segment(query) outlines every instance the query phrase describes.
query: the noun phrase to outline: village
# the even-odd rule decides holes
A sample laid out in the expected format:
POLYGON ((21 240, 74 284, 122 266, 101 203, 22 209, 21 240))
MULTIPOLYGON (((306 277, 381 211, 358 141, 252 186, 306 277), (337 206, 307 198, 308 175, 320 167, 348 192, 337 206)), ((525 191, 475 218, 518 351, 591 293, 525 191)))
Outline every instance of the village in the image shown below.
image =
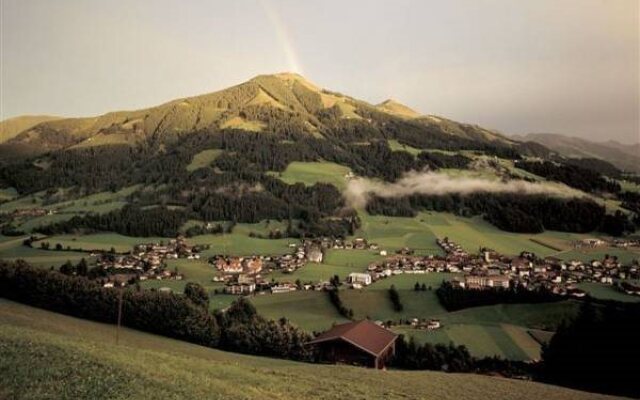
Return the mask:
MULTIPOLYGON (((577 283, 590 282, 612 285, 619 281, 640 279, 640 267, 636 265, 624 265, 618 261, 616 257, 609 257, 587 263, 576 260, 564 261, 556 257, 537 258, 533 253, 523 252, 517 257, 511 257, 500 254, 490 249, 484 249, 478 254, 470 254, 457 244, 447 238, 437 239, 437 244, 445 251, 446 256, 413 256, 406 249, 399 254, 387 258, 382 262, 369 265, 366 274, 356 273, 350 274, 350 281, 355 283, 355 288, 398 274, 422 274, 436 272, 461 274, 460 278, 454 278, 453 285, 461 288, 480 290, 498 288, 506 289, 516 285, 532 290, 543 287, 558 295, 578 297, 584 297, 587 293, 577 287, 577 283)), ((620 286, 627 294, 640 295, 640 286, 627 282, 620 286)), ((594 240, 586 239, 582 246, 594 246, 594 240)), ((629 242, 624 246, 638 246, 637 242, 629 242)))
MULTIPOLYGON (((636 265, 623 265, 613 256, 587 263, 576 260, 564 261, 555 257, 538 258, 533 253, 523 252, 516 257, 502 255, 490 249, 484 249, 478 254, 470 254, 448 238, 437 239, 436 243, 443 249, 444 256, 434 255, 416 256, 411 248, 404 248, 389 256, 385 250, 379 250, 378 245, 358 237, 350 241, 324 238, 315 240, 305 240, 298 244, 290 244, 292 252, 281 256, 266 256, 232 257, 220 255, 211 258, 210 262, 219 273, 212 280, 225 283, 224 293, 248 295, 256 292, 285 293, 297 290, 335 290, 335 282, 295 282, 267 280, 265 276, 275 271, 291 274, 308 263, 321 264, 326 249, 347 249, 376 251, 386 259, 369 264, 365 271, 355 271, 349 274, 345 283, 352 289, 361 289, 379 280, 401 274, 451 273, 458 274, 452 282, 456 287, 480 290, 518 286, 531 290, 542 287, 560 296, 584 297, 587 293, 576 285, 585 281, 611 285, 621 282, 618 287, 628 294, 640 295, 640 286, 631 283, 640 277, 640 268, 636 265)), ((595 247, 606 243, 599 239, 586 239, 573 246, 595 247)), ((637 242, 618 241, 606 244, 613 246, 640 246, 637 242)))
POLYGON ((275 282, 266 280, 263 276, 275 271, 280 271, 285 274, 291 274, 308 263, 322 264, 325 250, 329 249, 378 250, 378 245, 370 244, 363 238, 356 238, 350 241, 339 239, 322 238, 318 240, 305 239, 299 244, 293 243, 289 245, 291 252, 283 255, 275 256, 257 256, 243 257, 219 255, 212 257, 209 261, 219 273, 213 278, 213 282, 225 282, 224 292, 230 294, 250 294, 256 292, 286 293, 297 290, 323 290, 333 287, 330 282, 309 283, 275 282))
POLYGON ((103 287, 122 286, 140 281, 153 280, 181 280, 185 277, 176 271, 171 271, 166 268, 166 260, 183 258, 195 260, 200 259, 200 247, 188 245, 184 237, 179 236, 175 239, 171 239, 167 244, 161 243, 145 243, 135 245, 131 253, 122 255, 106 252, 91 253, 96 257, 96 266, 104 271, 106 275, 103 279, 103 287))

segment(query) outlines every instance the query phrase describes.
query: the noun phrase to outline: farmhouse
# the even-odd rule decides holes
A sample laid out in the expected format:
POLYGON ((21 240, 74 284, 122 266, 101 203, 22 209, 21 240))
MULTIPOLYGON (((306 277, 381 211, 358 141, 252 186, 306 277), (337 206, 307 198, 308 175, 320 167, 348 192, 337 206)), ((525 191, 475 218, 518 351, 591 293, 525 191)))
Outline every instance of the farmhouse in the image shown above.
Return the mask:
POLYGON ((364 366, 379 369, 384 369, 387 362, 394 354, 397 335, 369 320, 363 320, 337 325, 322 334, 307 344, 318 347, 321 360, 328 362, 364 366))
POLYGON ((372 283, 372 278, 370 274, 364 273, 351 273, 348 277, 348 282, 352 284, 355 284, 368 285, 372 283))
POLYGON ((499 287, 504 288, 510 288, 510 277, 505 275, 490 276, 472 275, 465 275, 465 287, 469 289, 476 289, 495 288, 499 287))
POLYGON ((309 250, 308 255, 308 259, 310 262, 317 263, 322 263, 323 258, 323 254, 320 248, 316 247, 313 247, 309 250))

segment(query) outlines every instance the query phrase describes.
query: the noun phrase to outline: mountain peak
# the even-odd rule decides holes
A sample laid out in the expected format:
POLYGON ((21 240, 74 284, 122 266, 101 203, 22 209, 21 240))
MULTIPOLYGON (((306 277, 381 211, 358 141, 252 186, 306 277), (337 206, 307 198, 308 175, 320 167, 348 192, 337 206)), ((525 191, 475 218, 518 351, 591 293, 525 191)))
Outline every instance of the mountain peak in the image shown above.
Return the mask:
POLYGON ((277 79, 291 86, 295 83, 298 83, 313 91, 319 92, 322 89, 317 85, 298 73, 294 72, 285 72, 287 71, 273 74, 265 74, 254 77, 251 81, 256 81, 258 82, 265 79, 277 79))
POLYGON ((375 106, 380 110, 398 116, 406 118, 416 118, 422 115, 409 107, 395 100, 390 98, 375 106))

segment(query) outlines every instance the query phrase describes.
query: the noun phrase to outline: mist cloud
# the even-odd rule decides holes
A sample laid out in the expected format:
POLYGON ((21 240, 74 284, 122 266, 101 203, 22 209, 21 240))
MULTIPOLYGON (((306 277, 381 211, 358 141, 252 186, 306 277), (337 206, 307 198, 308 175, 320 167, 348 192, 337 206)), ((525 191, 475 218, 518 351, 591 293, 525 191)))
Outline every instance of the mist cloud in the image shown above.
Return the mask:
POLYGON ((349 205, 353 207, 364 207, 372 195, 387 198, 398 198, 409 195, 416 194, 438 195, 451 194, 494 193, 545 194, 558 197, 583 197, 584 193, 563 185, 544 182, 540 183, 534 183, 522 180, 501 181, 470 177, 452 177, 442 173, 430 172, 412 172, 406 174, 396 182, 389 183, 362 178, 356 178, 349 181, 345 193, 345 197, 349 205))

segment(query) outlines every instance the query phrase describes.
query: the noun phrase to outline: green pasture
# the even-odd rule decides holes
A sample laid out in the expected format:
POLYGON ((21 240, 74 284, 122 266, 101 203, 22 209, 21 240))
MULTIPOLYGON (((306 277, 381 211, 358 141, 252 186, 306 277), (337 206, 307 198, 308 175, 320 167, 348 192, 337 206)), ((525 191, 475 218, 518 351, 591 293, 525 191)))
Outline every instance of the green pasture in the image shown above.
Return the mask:
POLYGON ((630 264, 635 260, 640 260, 640 251, 636 250, 631 250, 619 248, 596 248, 592 249, 582 248, 580 249, 575 249, 557 254, 556 256, 561 259, 568 261, 573 260, 579 260, 583 262, 589 262, 593 260, 600 260, 604 259, 605 255, 614 256, 618 257, 619 261, 625 264, 630 264))
POLYGON ((462 400, 482 397, 499 399, 594 400, 608 397, 536 383, 469 374, 451 374, 427 371, 381 371, 345 366, 317 365, 225 352, 124 328, 120 330, 120 344, 115 346, 115 329, 113 325, 92 322, 49 312, 0 299, 0 388, 0 396, 4 398, 53 399, 63 398, 101 400, 138 399, 219 398, 238 400, 271 398, 285 400, 304 399, 343 399, 346 387, 353 399, 419 399, 462 400))
POLYGON ((209 166, 213 161, 223 153, 223 150, 217 149, 208 149, 210 150, 205 150, 198 153, 194 156, 191 162, 187 167, 187 170, 191 172, 192 171, 209 166))
POLYGON ((347 320, 340 316, 335 307, 331 304, 327 293, 319 291, 295 291, 295 292, 275 294, 268 293, 255 295, 250 298, 252 302, 260 314, 268 318, 275 320, 285 317, 297 326, 309 331, 321 331, 329 328, 334 323, 346 322, 347 320))
POLYGON ((131 237, 114 233, 97 233, 99 234, 81 235, 57 235, 41 239, 33 244, 34 247, 39 247, 41 242, 46 242, 50 243, 51 248, 55 248, 56 244, 61 244, 65 250, 68 246, 73 250, 79 249, 87 251, 97 250, 108 251, 113 248, 118 252, 123 253, 128 252, 133 250, 134 245, 142 243, 152 243, 167 242, 171 239, 156 237, 147 238, 141 237, 131 237))
POLYGON ((289 163, 284 172, 271 172, 271 175, 279 178, 283 181, 288 184, 302 183, 309 186, 319 183, 327 183, 332 184, 342 191, 346 186, 346 180, 345 176, 350 172, 349 168, 341 165, 329 162, 296 162, 289 163))
POLYGON ((224 254, 241 256, 260 255, 267 255, 284 254, 290 251, 289 243, 298 243, 298 239, 278 239, 274 240, 257 238, 251 238, 246 235, 234 232, 230 234, 210 235, 203 235, 192 237, 187 240, 190 245, 210 245, 210 249, 203 252, 203 257, 208 257, 219 254, 224 254))
POLYGON ((396 140, 388 140, 388 144, 391 150, 394 151, 405 151, 415 156, 422 152, 423 150, 410 146, 402 144, 396 140))
POLYGON ((635 296, 629 295, 617 289, 611 285, 589 282, 585 282, 577 284, 578 288, 586 291, 591 296, 598 299, 607 300, 612 300, 624 302, 640 302, 640 296, 635 296))

